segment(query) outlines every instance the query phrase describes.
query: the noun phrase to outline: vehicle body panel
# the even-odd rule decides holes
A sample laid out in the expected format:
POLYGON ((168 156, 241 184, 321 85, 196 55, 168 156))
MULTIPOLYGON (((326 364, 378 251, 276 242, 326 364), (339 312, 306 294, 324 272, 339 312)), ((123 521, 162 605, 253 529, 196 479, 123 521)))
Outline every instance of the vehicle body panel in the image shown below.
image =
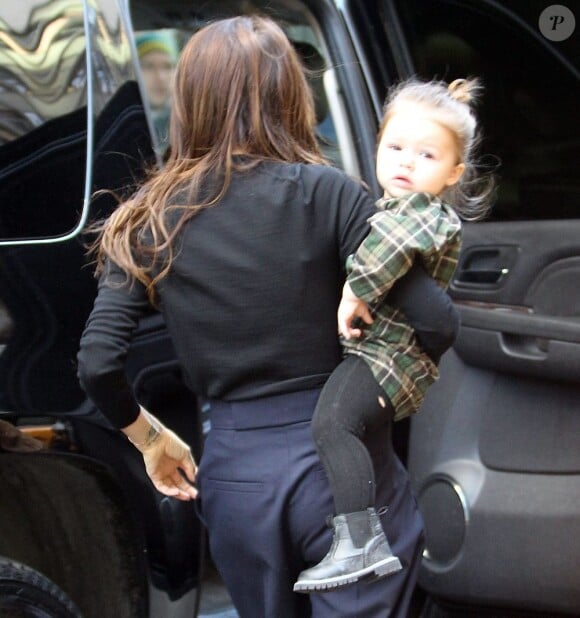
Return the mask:
MULTIPOLYGON (((204 538, 194 507, 154 493, 135 451, 86 399, 78 384, 75 364, 79 338, 97 290, 86 246, 93 237, 85 225, 111 213, 118 201, 108 190, 126 197, 151 166, 161 164, 160 148, 137 57, 135 34, 152 29, 171 29, 182 43, 208 19, 259 11, 277 17, 294 43, 313 47, 325 69, 308 75, 317 101, 320 145, 333 163, 365 182, 375 196, 380 192, 375 176, 375 138, 385 94, 391 84, 410 75, 451 79, 469 74, 482 75, 486 91, 479 109, 487 167, 498 175, 499 189, 490 220, 465 224, 461 260, 450 291, 463 319, 457 343, 441 360, 441 380, 430 390, 419 415, 396 425, 397 448, 406 460, 426 524, 427 542, 420 581, 421 592, 457 616, 487 610, 496 618, 511 612, 574 615, 580 606, 579 563, 580 427, 580 287, 580 234, 578 162, 578 59, 569 40, 558 46, 543 39, 535 24, 546 3, 484 0, 275 0, 201 2, 185 0, 69 0, 41 5, 32 1, 0 6, 5 45, 0 47, 0 360, 0 417, 23 428, 40 421, 64 426, 65 441, 51 445, 55 466, 47 467, 43 483, 55 507, 68 501, 61 481, 71 466, 78 483, 108 489, 103 500, 124 519, 110 545, 130 548, 117 583, 133 600, 118 616, 148 613, 142 595, 149 583, 175 601, 198 585, 204 538)), ((199 457, 207 424, 196 394, 185 389, 162 316, 154 310, 140 324, 128 358, 128 372, 140 400, 185 438, 199 457)), ((29 519, 27 529, 50 535, 71 524, 57 514, 52 528, 40 507, 19 511, 27 492, 22 483, 13 504, 3 500, 0 515, 17 533, 0 543, 0 554, 29 563, 52 577, 84 609, 92 606, 86 578, 76 582, 62 567, 80 541, 76 531, 69 547, 55 542, 52 555, 24 542, 17 519, 29 519)), ((30 478, 48 455, 44 451, 24 454, 30 478)), ((0 481, 13 465, 13 455, 1 452, 0 481)), ((79 521, 100 521, 84 504, 79 521)), ((97 555, 93 544, 83 556, 97 555)), ((170 604, 154 611, 170 613, 170 604)))
POLYGON ((442 607, 489 608, 494 617, 513 610, 538 611, 542 615, 577 614, 580 603, 580 556, 575 548, 580 537, 580 303, 578 281, 580 262, 580 190, 577 171, 580 145, 578 116, 574 109, 580 92, 577 50, 571 40, 559 46, 542 37, 536 22, 546 3, 432 1, 428 2, 343 2, 345 19, 359 44, 359 54, 373 83, 368 91, 380 101, 391 76, 453 79, 475 74, 484 80, 483 103, 476 108, 483 127, 487 166, 495 170, 499 186, 490 220, 465 224, 461 260, 449 291, 462 315, 459 339, 441 362, 441 379, 428 393, 423 407, 411 422, 408 464, 426 525, 427 539, 420 584, 442 607), (390 50, 382 58, 375 50, 390 50), (371 33, 367 24, 379 24, 371 33))

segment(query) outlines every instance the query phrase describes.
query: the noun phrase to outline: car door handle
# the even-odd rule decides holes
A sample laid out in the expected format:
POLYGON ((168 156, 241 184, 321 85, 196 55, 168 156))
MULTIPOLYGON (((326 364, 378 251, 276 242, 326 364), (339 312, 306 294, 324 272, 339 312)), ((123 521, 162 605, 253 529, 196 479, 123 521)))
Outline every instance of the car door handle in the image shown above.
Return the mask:
POLYGON ((500 282, 501 278, 509 272, 509 268, 503 268, 499 269, 462 269, 455 278, 454 282, 460 284, 496 284, 500 282))
POLYGON ((508 246, 478 247, 471 247, 462 254, 453 282, 453 286, 462 287, 477 288, 494 287, 501 284, 510 271, 517 258, 518 248, 514 246, 508 246))

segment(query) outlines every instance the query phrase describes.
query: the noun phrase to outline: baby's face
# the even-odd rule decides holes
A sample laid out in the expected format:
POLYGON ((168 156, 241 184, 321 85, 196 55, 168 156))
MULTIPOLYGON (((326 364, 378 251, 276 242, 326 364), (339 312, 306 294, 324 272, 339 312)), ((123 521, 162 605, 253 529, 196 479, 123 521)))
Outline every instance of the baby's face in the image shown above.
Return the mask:
POLYGON ((438 196, 447 188, 458 181, 465 167, 459 160, 456 142, 453 132, 437 121, 428 107, 419 104, 409 103, 395 110, 383 131, 377 151, 377 177, 383 189, 385 198, 396 197, 415 192, 425 192, 438 196))

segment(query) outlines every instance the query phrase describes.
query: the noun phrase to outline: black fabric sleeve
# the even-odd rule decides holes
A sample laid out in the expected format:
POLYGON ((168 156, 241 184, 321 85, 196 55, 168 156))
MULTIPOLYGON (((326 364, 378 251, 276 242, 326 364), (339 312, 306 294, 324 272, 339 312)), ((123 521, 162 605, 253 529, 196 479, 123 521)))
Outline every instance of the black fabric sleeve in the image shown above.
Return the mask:
POLYGON ((326 166, 306 165, 303 169, 305 181, 304 189, 306 202, 325 209, 325 218, 330 232, 338 244, 339 259, 344 266, 348 257, 355 252, 370 230, 368 220, 376 211, 374 200, 359 181, 348 176, 341 170, 326 166))
POLYGON ((77 358, 78 364, 77 374, 81 385, 89 398, 114 426, 121 428, 130 424, 138 417, 139 407, 127 378, 125 363, 132 335, 137 326, 142 315, 147 312, 149 305, 145 289, 139 282, 129 282, 124 272, 109 262, 100 280, 97 297, 81 338, 80 347, 77 358))
POLYGON ((396 282, 388 295, 387 303, 392 306, 403 311, 408 321, 415 331, 419 343, 422 348, 436 364, 440 358, 453 344, 459 331, 460 317, 449 296, 428 274, 419 262, 415 262, 407 274, 396 282))
POLYGON ((376 211, 374 201, 364 188, 357 182, 351 179, 347 179, 338 196, 338 202, 342 205, 339 224, 340 228, 339 237, 341 262, 345 264, 349 256, 354 253, 369 233, 370 227, 368 220, 376 211))

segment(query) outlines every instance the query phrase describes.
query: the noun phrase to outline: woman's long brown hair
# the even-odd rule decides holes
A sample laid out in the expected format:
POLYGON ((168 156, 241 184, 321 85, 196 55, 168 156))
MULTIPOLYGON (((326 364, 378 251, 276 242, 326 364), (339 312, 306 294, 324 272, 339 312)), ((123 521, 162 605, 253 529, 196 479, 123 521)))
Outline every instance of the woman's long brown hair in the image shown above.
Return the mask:
POLYGON ((155 300, 155 286, 169 271, 174 255, 174 240, 184 223, 201 209, 217 204, 227 191, 232 171, 250 168, 262 160, 289 162, 324 163, 314 135, 315 116, 312 95, 298 56, 281 28, 269 18, 252 16, 231 18, 214 22, 194 34, 183 50, 177 66, 169 132, 170 154, 164 168, 152 172, 140 189, 127 201, 119 206, 101 228, 95 246, 98 274, 102 271, 104 261, 107 256, 129 275, 145 284, 150 300, 155 300), (168 223, 167 213, 176 211, 175 223, 168 223))

